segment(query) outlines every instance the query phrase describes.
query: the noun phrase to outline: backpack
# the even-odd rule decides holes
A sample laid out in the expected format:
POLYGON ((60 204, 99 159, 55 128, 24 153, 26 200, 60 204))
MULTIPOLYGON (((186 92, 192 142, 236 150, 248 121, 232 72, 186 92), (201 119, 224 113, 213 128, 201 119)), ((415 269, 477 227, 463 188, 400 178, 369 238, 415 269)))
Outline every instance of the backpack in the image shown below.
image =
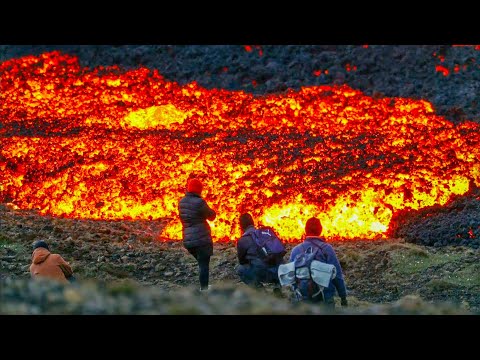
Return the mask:
POLYGON ((279 266, 278 273, 280 284, 283 286, 292 286, 297 301, 308 300, 324 300, 323 295, 323 290, 330 285, 330 281, 336 276, 336 269, 334 265, 325 263, 317 260, 321 251, 319 247, 314 248, 310 246, 306 251, 296 256, 294 261, 279 266))
POLYGON ((257 253, 260 259, 262 259, 264 263, 270 266, 277 265, 283 262, 283 258, 286 253, 285 247, 282 242, 271 228, 260 228, 254 230, 251 234, 253 239, 257 246, 257 253))

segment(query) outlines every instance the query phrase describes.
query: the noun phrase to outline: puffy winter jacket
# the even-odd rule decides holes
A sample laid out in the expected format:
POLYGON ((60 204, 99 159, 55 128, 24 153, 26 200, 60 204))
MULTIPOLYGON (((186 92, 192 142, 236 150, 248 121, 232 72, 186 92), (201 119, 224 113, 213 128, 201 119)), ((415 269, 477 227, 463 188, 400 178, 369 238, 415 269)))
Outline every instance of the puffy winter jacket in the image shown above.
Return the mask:
POLYGON ((216 217, 216 212, 209 207, 204 199, 199 195, 192 192, 187 192, 185 197, 182 198, 179 203, 179 213, 183 228, 182 232, 184 245, 186 248, 190 248, 205 245, 212 244, 211 230, 209 225, 206 220, 214 220, 216 217))

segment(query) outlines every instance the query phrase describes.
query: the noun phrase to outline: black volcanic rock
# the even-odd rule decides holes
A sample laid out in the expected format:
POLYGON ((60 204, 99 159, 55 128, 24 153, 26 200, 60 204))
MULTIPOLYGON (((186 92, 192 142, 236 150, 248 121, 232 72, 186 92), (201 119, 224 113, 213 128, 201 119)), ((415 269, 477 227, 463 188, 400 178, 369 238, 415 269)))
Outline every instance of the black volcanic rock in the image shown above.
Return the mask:
POLYGON ((56 50, 78 56, 81 65, 89 67, 115 65, 131 68, 142 66, 156 69, 169 80, 184 84, 194 81, 207 88, 225 88, 231 90, 244 90, 259 94, 281 92, 287 87, 298 89, 303 86, 338 83, 345 83, 370 95, 375 92, 390 96, 422 98, 432 102, 438 113, 457 123, 466 119, 480 121, 477 106, 480 99, 480 52, 472 46, 408 45, 371 45, 367 47, 348 45, 267 45, 260 48, 252 46, 250 53, 241 45, 124 45, 118 46, 90 45, 20 45, 0 45, 0 61, 22 56, 56 50), (447 77, 436 71, 437 64, 446 67, 450 72, 447 77), (329 75, 314 76, 313 72, 318 70, 329 71, 329 75), (460 108, 465 115, 460 117, 450 108, 460 108), (357 66, 356 70, 346 71, 346 64, 357 66), (259 83, 256 87, 252 85, 252 79, 259 83), (440 53, 445 56, 444 61, 439 58, 440 53), (459 72, 453 71, 458 64, 459 72))
POLYGON ((450 245, 456 245, 469 246, 474 248, 478 248, 480 241, 480 192, 477 191, 472 194, 456 198, 450 203, 444 206, 435 206, 415 211, 409 211, 399 212, 392 221, 391 236, 402 238, 409 242, 425 245, 441 246, 450 245))

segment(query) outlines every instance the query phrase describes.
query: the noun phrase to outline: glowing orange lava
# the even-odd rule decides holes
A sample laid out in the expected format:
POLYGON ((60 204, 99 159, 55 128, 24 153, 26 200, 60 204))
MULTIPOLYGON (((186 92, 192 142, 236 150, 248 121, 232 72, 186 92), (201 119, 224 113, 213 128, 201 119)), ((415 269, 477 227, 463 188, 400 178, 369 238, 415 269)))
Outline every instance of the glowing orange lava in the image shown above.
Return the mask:
POLYGON ((473 183, 480 187, 480 126, 472 121, 456 125, 435 114, 431 104, 425 101, 400 98, 372 98, 346 86, 324 86, 310 87, 280 95, 254 96, 245 92, 203 88, 194 83, 183 86, 164 80, 158 72, 143 68, 127 71, 115 67, 91 69, 81 68, 76 57, 53 52, 6 61, 0 65, 0 175, 0 202, 13 204, 24 209, 38 208, 41 214, 94 219, 157 219, 167 217, 173 219, 165 231, 165 238, 181 239, 181 228, 177 213, 178 200, 183 196, 187 179, 194 172, 205 182, 205 198, 218 214, 217 219, 211 223, 214 239, 223 241, 238 238, 237 218, 240 212, 249 211, 264 224, 274 226, 282 238, 295 242, 301 238, 306 220, 311 216, 318 216, 322 221, 326 237, 347 239, 362 238, 374 239, 384 237, 394 212, 406 208, 417 209, 436 204, 445 204, 453 194, 465 194, 473 183))

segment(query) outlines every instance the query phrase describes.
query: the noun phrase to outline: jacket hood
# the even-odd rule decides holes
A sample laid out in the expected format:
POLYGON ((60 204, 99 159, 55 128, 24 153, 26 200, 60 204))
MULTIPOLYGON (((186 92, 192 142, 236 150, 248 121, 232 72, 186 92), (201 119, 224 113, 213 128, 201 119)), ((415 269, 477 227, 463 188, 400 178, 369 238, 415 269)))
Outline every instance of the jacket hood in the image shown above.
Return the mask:
POLYGON ((252 232, 256 230, 255 226, 251 225, 247 227, 242 236, 248 235, 252 233, 252 232))
POLYGON ((321 246, 322 243, 326 243, 325 239, 323 237, 311 236, 307 236, 304 241, 312 243, 318 246, 321 246))
POLYGON ((50 251, 44 248, 38 248, 36 249, 35 249, 32 255, 32 260, 34 264, 39 264, 45 261, 50 254, 51 254, 50 251))

